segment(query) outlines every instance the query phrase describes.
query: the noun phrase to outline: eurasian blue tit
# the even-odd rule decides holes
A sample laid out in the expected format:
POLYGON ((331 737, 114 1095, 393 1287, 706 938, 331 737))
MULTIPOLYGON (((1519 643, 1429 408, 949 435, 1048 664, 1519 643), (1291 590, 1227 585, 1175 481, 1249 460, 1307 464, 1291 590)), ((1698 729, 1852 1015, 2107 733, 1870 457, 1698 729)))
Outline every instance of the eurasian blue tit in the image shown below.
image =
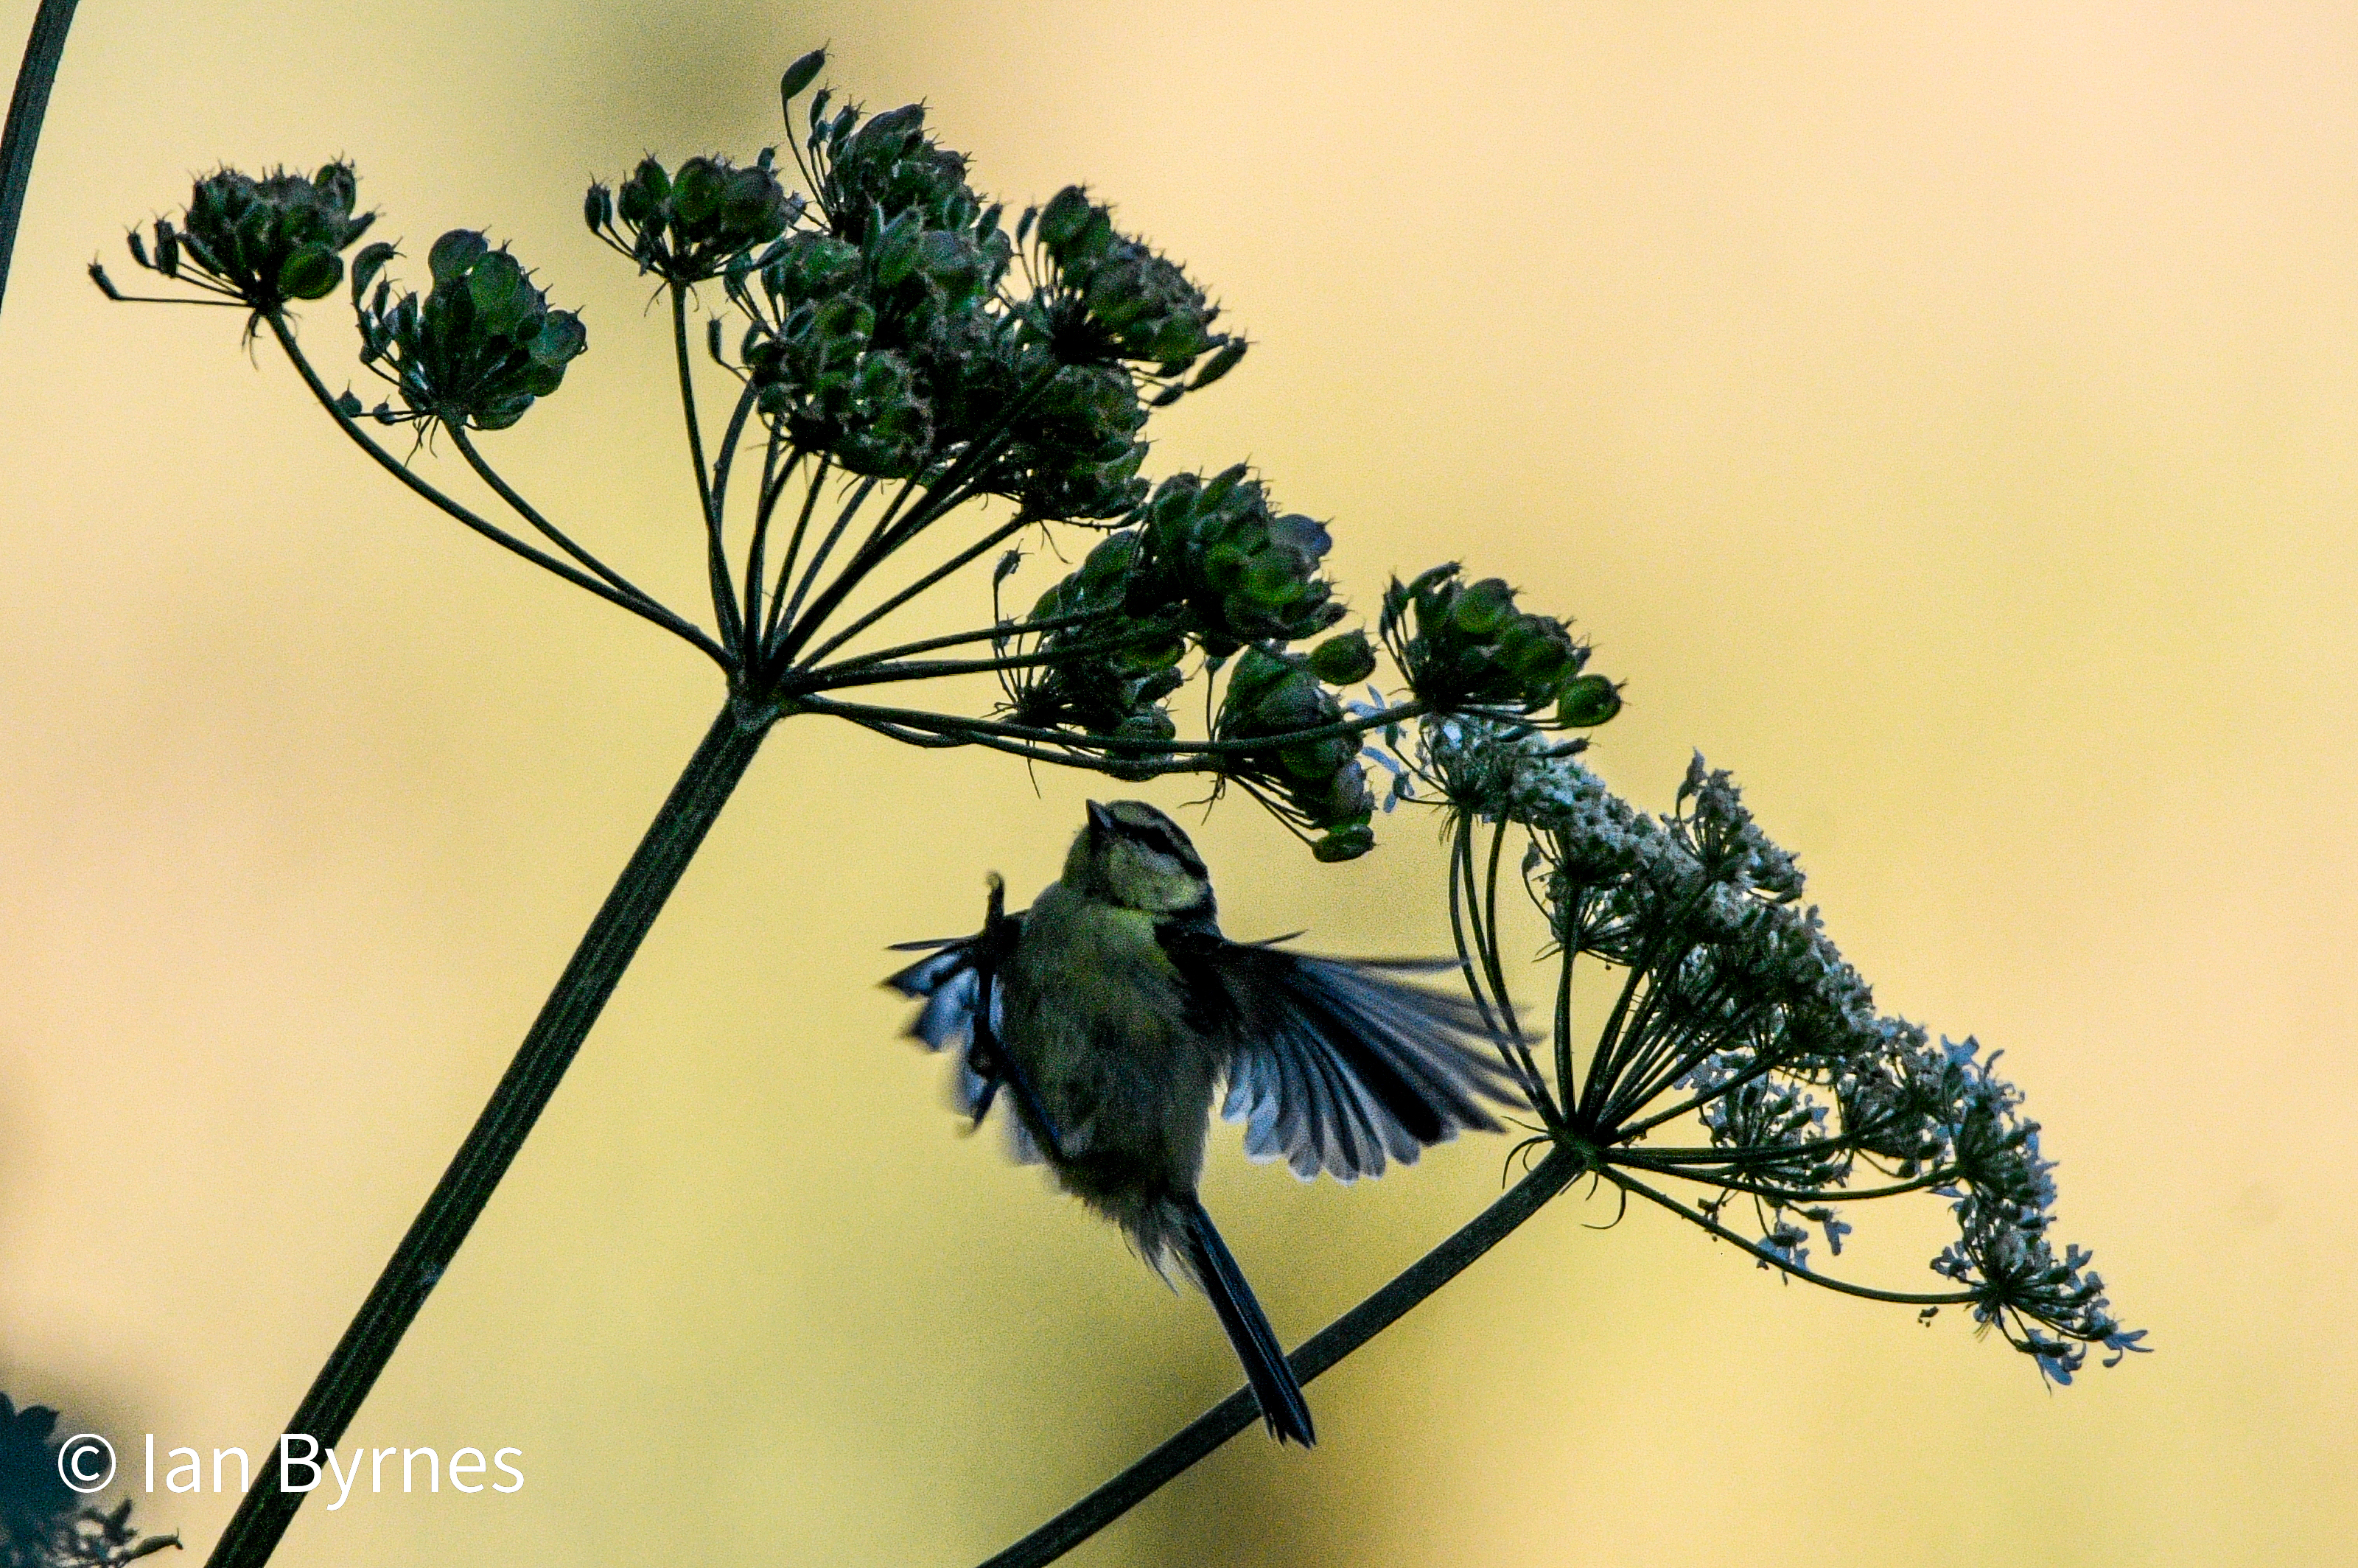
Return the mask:
POLYGON ((1003 1086, 1010 1092, 1017 1158, 1045 1162, 1061 1186, 1120 1226, 1139 1253, 1166 1277, 1173 1265, 1207 1293, 1275 1436, 1310 1446, 1315 1436, 1304 1396, 1266 1315, 1196 1195, 1211 1108, 1224 1084, 1223 1115, 1246 1124, 1245 1148, 1256 1160, 1284 1158, 1301 1178, 1375 1176, 1464 1129, 1498 1129, 1484 1102, 1524 1103, 1470 1000, 1410 986, 1396 976, 1455 967, 1447 961, 1357 961, 1303 956, 1269 943, 1233 943, 1220 933, 1208 873, 1182 827, 1153 806, 1093 803, 1062 871, 1027 911, 1006 914, 996 876, 985 928, 973 936, 900 945, 934 951, 885 983, 925 1002, 910 1031, 932 1049, 957 1052, 957 1105, 979 1124, 1003 1086))

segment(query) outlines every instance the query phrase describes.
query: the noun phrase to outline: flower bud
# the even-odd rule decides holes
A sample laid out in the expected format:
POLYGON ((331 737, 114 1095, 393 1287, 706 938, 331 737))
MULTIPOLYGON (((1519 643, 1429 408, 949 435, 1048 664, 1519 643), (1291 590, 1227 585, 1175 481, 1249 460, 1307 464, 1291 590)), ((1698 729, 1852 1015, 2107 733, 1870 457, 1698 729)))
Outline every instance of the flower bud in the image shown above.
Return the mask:
POLYGON ((1364 822, 1337 828, 1326 834, 1313 845, 1313 854, 1317 860, 1327 863, 1342 862, 1359 858, 1373 849, 1375 842, 1372 827, 1364 822))
POLYGON ((1498 630, 1513 610, 1513 591, 1501 579, 1487 579, 1466 587, 1457 595, 1451 611, 1452 622, 1457 629, 1478 637, 1498 630))
POLYGON ((822 47, 798 58, 787 68, 781 80, 782 106, 790 106, 793 100, 808 88, 827 63, 827 50, 822 47))
POLYGON ((1618 713, 1622 705, 1618 688, 1604 676, 1588 675, 1576 677, 1564 689, 1558 700, 1557 721, 1566 728, 1589 728, 1607 722, 1618 713))
POLYGON ((1364 632, 1356 630, 1326 639, 1312 649, 1308 656, 1311 669, 1327 685, 1336 687, 1353 686, 1373 675, 1377 661, 1364 632))
POLYGON ((319 298, 333 291, 342 278, 345 270, 341 258, 322 243, 309 243, 297 248, 281 265, 277 278, 278 290, 286 298, 308 300, 319 298))

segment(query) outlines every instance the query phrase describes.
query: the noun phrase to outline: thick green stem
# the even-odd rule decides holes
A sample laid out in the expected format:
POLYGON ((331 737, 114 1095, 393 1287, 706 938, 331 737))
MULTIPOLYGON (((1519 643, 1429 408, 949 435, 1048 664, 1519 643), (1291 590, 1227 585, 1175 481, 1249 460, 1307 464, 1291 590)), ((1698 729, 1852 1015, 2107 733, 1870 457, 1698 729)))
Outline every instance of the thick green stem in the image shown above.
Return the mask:
MULTIPOLYGON (((1308 1383, 1383 1331, 1513 1231, 1591 1166, 1583 1156, 1558 1146, 1501 1198, 1392 1281, 1304 1344, 1288 1358, 1300 1381, 1308 1383)), ((1220 1446, 1256 1419, 1260 1406, 1249 1389, 1240 1389, 1136 1464, 1026 1537, 986 1562, 981 1568, 1040 1568, 1064 1555, 1220 1446)))
MULTIPOLYGON (((708 730, 600 910, 486 1107, 285 1430, 330 1449, 337 1443, 499 1184, 712 823, 752 759, 775 716, 731 698, 708 730)), ((208 1568, 257 1568, 271 1556, 304 1495, 279 1489, 279 1465, 266 1465, 209 1558, 208 1568)))

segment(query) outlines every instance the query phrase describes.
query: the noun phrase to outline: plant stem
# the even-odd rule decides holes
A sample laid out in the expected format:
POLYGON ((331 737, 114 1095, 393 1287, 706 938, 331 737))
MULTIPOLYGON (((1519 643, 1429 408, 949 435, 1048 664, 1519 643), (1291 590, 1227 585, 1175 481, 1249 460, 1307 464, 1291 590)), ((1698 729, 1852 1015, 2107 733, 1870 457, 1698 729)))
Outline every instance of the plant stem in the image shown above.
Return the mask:
MULTIPOLYGON (((508 1168, 669 895, 774 720, 774 712, 742 704, 732 696, 699 745, 585 935, 497 1088, 286 1429, 333 1448, 508 1168)), ((208 1561, 208 1568, 258 1568, 273 1552, 304 1496, 278 1489, 279 1467, 272 1464, 245 1497, 208 1561)))
POLYGON ((265 321, 318 402, 345 434, 381 467, 417 495, 484 537, 580 588, 667 630, 707 654, 726 671, 735 671, 735 658, 693 625, 649 599, 635 599, 510 534, 440 492, 373 440, 340 406, 302 351, 282 312, 265 316, 265 321))
POLYGON ((28 187, 35 150, 78 0, 42 0, 34 20, 0 142, 0 296, 4 296, 24 200, 28 187))
POLYGON ((1625 1191, 1645 1197, 1678 1215, 1721 1240, 1725 1240, 1768 1265, 1805 1281, 1842 1293, 1867 1300, 1909 1305, 1966 1305, 1983 1300, 1982 1292, 1970 1290, 1942 1292, 1901 1292, 1853 1284, 1815 1271, 1796 1263, 1763 1245, 1716 1223, 1699 1212, 1606 1165, 1599 1173, 1625 1191))
POLYGON ((1091 750, 1121 756, 1149 753, 1182 758, 1233 756, 1305 744, 1340 735, 1358 736, 1425 712, 1424 705, 1415 700, 1379 711, 1302 730, 1238 740, 1195 741, 1151 740, 1141 737, 1087 734, 933 713, 929 711, 830 702, 817 697, 798 697, 799 703, 814 710, 870 717, 915 729, 953 730, 965 736, 991 736, 1057 745, 1084 745, 1091 750))
MULTIPOLYGON (((1300 1381, 1306 1384, 1355 1351, 1445 1284, 1593 1166, 1584 1156, 1558 1145, 1508 1193, 1400 1275, 1304 1344, 1288 1358, 1300 1381)), ((987 1561, 981 1568, 1038 1568, 1064 1555, 1220 1446, 1256 1419, 1260 1406, 1249 1389, 1240 1389, 1137 1463, 1022 1540, 987 1561)))
POLYGON ((723 521, 715 502, 711 475, 707 467, 698 416, 686 320, 686 286, 674 281, 670 287, 675 349, 682 407, 701 513, 706 524, 710 586, 723 645, 732 651, 742 663, 752 663, 752 652, 744 643, 741 624, 724 547, 723 521))
POLYGON ((468 435, 463 422, 445 420, 442 425, 472 470, 521 517, 578 563, 639 605, 656 611, 664 609, 653 596, 603 563, 545 517, 484 460, 468 435))

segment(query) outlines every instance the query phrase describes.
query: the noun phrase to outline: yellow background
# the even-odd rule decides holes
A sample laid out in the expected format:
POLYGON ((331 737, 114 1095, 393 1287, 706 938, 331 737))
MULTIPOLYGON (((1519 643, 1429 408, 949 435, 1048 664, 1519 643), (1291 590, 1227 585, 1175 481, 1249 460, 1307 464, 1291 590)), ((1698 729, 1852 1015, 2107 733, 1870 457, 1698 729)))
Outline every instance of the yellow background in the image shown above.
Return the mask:
MULTIPOLYGON (((778 69, 831 38, 834 81, 880 109, 922 95, 982 187, 1021 203, 1082 178, 1211 284, 1260 347, 1228 384, 1163 418, 1152 472, 1250 458, 1286 503, 1335 519, 1336 576, 1369 609, 1385 573, 1459 556, 1579 622, 1630 698, 1595 756, 1624 794, 1663 806, 1693 746, 1736 772, 1887 1008, 2003 1048, 2061 1163, 2062 1217, 2161 1353, 2050 1392, 2023 1358, 1942 1321, 1778 1283, 1665 1217, 1565 1200, 1312 1392, 1324 1444, 1311 1457, 1243 1438, 1073 1559, 1085 1563, 2264 1563, 2331 1560, 2352 1517, 2353 1249, 2337 1186, 2353 1152, 2353 530, 2358 470, 2358 25, 2346 5, 180 5, 92 0, 67 49, 0 331, 0 1389, 69 1407, 125 1444, 266 1444, 444 1162, 710 711, 717 684, 694 654, 467 537, 365 466, 267 351, 246 362, 233 314, 108 307, 81 274, 211 165, 354 158, 389 239, 488 224, 589 319, 591 349, 556 399, 486 446, 532 495, 682 604, 698 591, 691 503, 646 287, 580 231, 585 176, 775 139, 778 69)), ((990 757, 920 754, 809 719, 774 735, 468 1247, 352 1432, 358 1443, 521 1447, 522 1494, 312 1499, 282 1563, 964 1563, 1011 1541, 1237 1381, 1210 1313, 1154 1283, 1104 1228, 956 1127, 880 976, 889 941, 969 928, 990 867, 1026 894, 1049 876, 1089 783, 990 757)), ((1206 1194, 1289 1340, 1331 1318, 1494 1194, 1503 1141, 1461 1142, 1404 1177, 1348 1192, 1247 1166, 1225 1134, 1206 1194)), ((1321 869, 1237 801, 1201 830, 1236 935, 1309 928, 1330 951, 1429 951, 1446 939, 1437 849, 1416 820, 1357 866, 1321 869)), ((1864 1209, 1860 1267, 1915 1288, 1940 1217, 1864 1209)), ((157 1495, 138 1518, 209 1544, 230 1499, 157 1495)), ((341 383, 349 330, 337 302, 308 309, 305 335, 341 383)), ((977 620, 972 587, 930 623, 977 620)))

